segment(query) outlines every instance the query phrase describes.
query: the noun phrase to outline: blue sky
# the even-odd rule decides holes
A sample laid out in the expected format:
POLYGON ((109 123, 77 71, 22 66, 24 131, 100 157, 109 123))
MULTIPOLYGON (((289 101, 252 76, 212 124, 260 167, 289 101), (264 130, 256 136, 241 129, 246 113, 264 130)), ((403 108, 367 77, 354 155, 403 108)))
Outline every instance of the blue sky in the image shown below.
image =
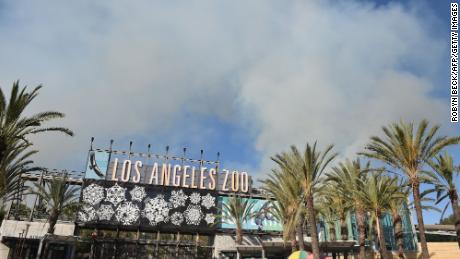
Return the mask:
MULTIPOLYGON (((30 86, 41 84, 46 85, 32 111, 55 109, 65 112, 68 116, 61 122, 76 132, 74 139, 63 136, 43 136, 34 140, 41 151, 36 160, 47 167, 83 170, 90 137, 94 135, 96 146, 106 147, 111 139, 115 139, 115 148, 126 149, 130 140, 134 141, 134 150, 144 151, 149 142, 155 151, 162 152, 167 144, 176 153, 188 146, 190 156, 198 157, 201 149, 205 149, 205 158, 214 159, 218 150, 225 167, 249 171, 257 178, 263 178, 273 165, 269 157, 295 144, 301 147, 308 141, 318 140, 321 146, 334 143, 341 159, 352 158, 363 146, 371 135, 380 134, 380 126, 402 119, 415 121, 425 118, 442 125, 442 134, 460 134, 459 125, 449 124, 449 1, 359 1, 190 1, 183 3, 168 1, 113 1, 105 3, 82 1, 67 3, 56 1, 0 1, 0 84, 5 90, 17 79, 30 86)), ((430 213, 425 215, 429 224, 438 220, 438 213, 430 213)), ((450 149, 459 164, 460 151, 458 146, 450 149)))

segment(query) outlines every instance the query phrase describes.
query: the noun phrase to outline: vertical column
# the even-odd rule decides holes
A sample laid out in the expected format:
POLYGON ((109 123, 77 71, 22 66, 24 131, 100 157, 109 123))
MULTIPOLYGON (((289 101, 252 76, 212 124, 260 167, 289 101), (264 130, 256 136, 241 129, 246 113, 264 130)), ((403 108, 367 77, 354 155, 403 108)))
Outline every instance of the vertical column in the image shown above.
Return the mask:
POLYGON ((196 234, 195 247, 195 258, 198 258, 198 254, 199 238, 199 233, 196 234))
POLYGON ((176 241, 176 246, 175 255, 177 259, 179 255, 179 250, 180 236, 180 232, 177 232, 176 241))
POLYGON ((261 258, 264 259, 266 259, 265 249, 262 245, 261 256, 261 258))
POLYGON ((160 231, 157 231, 156 243, 155 254, 155 258, 158 258, 159 256, 159 249, 160 235, 160 231))

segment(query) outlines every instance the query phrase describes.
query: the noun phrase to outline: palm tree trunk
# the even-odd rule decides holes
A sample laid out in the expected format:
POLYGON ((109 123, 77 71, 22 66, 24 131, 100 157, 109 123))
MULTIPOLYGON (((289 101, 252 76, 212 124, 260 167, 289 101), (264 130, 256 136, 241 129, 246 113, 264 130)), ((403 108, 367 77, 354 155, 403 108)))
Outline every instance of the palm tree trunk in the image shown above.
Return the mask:
POLYGON ((402 229, 402 221, 401 217, 397 211, 393 211, 393 216, 392 214, 393 219, 393 223, 395 239, 397 244, 398 250, 398 257, 400 258, 404 258, 404 242, 403 237, 404 237, 402 229))
POLYGON ((299 250, 305 250, 304 236, 303 225, 303 217, 300 217, 299 222, 297 224, 296 229, 298 240, 299 250))
POLYGON ((47 233, 52 234, 54 233, 54 229, 59 216, 59 214, 57 210, 53 209, 51 212, 49 219, 49 227, 47 233))
POLYGON ((414 202, 417 218, 419 233, 420 240, 422 252, 422 258, 425 259, 429 259, 429 253, 427 245, 427 241, 426 241, 424 224, 422 211, 420 193, 420 189, 419 182, 417 181, 413 181, 412 185, 413 191, 414 202))
POLYGON ((314 259, 320 259, 320 255, 319 244, 317 228, 316 223, 315 213, 314 206, 313 195, 310 193, 307 198, 307 202, 308 224, 310 226, 311 238, 312 252, 314 256, 314 259))
POLYGON ((381 256, 382 259, 388 259, 388 255, 386 247, 386 243, 385 239, 383 226, 381 222, 381 213, 379 212, 375 213, 377 214, 376 220, 377 226, 378 231, 379 245, 381 256))
POLYGON ((336 232, 334 224, 335 223, 331 223, 329 228, 330 240, 331 241, 336 241, 336 232))
POLYGON ((294 252, 298 250, 297 247, 296 233, 293 231, 291 234, 291 251, 294 252))
POLYGON ((2 162, 5 155, 6 150, 7 148, 7 144, 6 137, 0 137, 0 162, 2 162))
MULTIPOLYGON (((346 215, 341 215, 340 220, 340 226, 341 236, 341 240, 348 240, 348 228, 346 220, 346 215)), ((344 252, 344 258, 348 258, 348 252, 344 252)))
POLYGON ((460 209, 458 205, 458 195, 456 189, 453 189, 451 192, 450 198, 453 212, 455 221, 455 228, 457 237, 457 241, 460 248, 460 209))
POLYGON ((361 259, 366 259, 365 242, 366 237, 365 236, 365 227, 366 229, 365 222, 365 218, 364 210, 361 208, 357 208, 356 211, 356 219, 358 227, 359 237, 359 241, 358 239, 359 245, 359 253, 358 258, 361 259))
POLYGON ((340 222, 341 226, 340 224, 341 238, 343 240, 348 240, 348 229, 347 225, 346 218, 347 217, 343 216, 340 218, 340 222))
POLYGON ((241 227, 237 226, 236 231, 236 244, 238 245, 242 245, 242 232, 241 227))

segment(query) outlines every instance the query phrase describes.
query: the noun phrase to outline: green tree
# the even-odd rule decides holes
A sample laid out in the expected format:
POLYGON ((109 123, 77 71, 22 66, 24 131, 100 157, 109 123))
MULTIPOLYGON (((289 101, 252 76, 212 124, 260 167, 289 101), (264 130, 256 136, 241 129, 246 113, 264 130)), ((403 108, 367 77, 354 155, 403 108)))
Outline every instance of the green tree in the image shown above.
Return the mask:
POLYGON ((20 189, 15 185, 19 184, 19 180, 20 174, 25 172, 31 168, 27 169, 32 163, 30 156, 37 152, 28 150, 33 145, 28 138, 31 135, 49 131, 57 131, 72 136, 73 132, 67 128, 59 127, 43 127, 43 124, 54 119, 64 118, 64 114, 56 111, 49 111, 41 112, 28 116, 24 115, 31 102, 37 97, 42 86, 37 86, 31 91, 27 93, 27 87, 19 88, 19 81, 15 81, 12 87, 9 100, 7 100, 5 95, 0 87, 0 179, 0 191, 4 202, 12 198, 20 189))
POLYGON ((337 195, 335 192, 331 194, 330 199, 330 203, 331 205, 334 209, 340 221, 340 230, 341 240, 348 240, 348 233, 347 218, 347 214, 350 210, 351 208, 344 196, 337 195))
POLYGON ((236 224, 236 244, 241 245, 243 240, 243 236, 242 232, 243 228, 243 224, 251 219, 254 215, 253 208, 256 202, 257 201, 247 198, 242 198, 240 195, 233 194, 228 198, 227 202, 223 202, 222 207, 222 221, 236 224))
POLYGON ((404 258, 404 234, 402 226, 402 222, 401 211, 407 210, 405 206, 408 200, 408 196, 410 191, 409 186, 406 181, 395 176, 395 181, 392 182, 394 186, 392 187, 398 191, 393 196, 389 203, 389 211, 391 212, 395 239, 398 249, 398 258, 404 258))
POLYGON ((22 142, 11 144, 10 149, 3 158, 3 160, 0 164, 0 194, 2 206, 7 202, 16 199, 21 198, 17 196, 24 191, 25 187, 21 185, 20 176, 24 173, 39 170, 39 167, 32 167, 33 161, 29 158, 38 151, 28 149, 30 145, 26 143, 22 142))
POLYGON ((401 121, 400 123, 394 123, 387 127, 383 127, 384 136, 383 138, 375 136, 371 137, 371 142, 365 146, 366 152, 360 153, 370 158, 377 159, 403 172, 411 185, 419 229, 419 233, 422 250, 422 258, 429 259, 429 254, 425 234, 425 229, 423 219, 420 192, 420 186, 421 182, 420 177, 421 171, 425 164, 438 154, 441 150, 450 145, 459 143, 460 137, 436 136, 440 126, 436 125, 429 129, 429 122, 423 119, 415 130, 413 123, 406 123, 401 121))
POLYGON ((337 215, 336 212, 333 207, 328 204, 324 204, 321 206, 317 207, 317 211, 318 211, 324 223, 326 223, 329 229, 329 237, 330 241, 335 241, 337 240, 336 235, 335 223, 337 219, 337 215))
POLYGON ((274 157, 272 159, 279 167, 282 171, 286 172, 299 181, 303 194, 303 200, 305 204, 307 212, 307 221, 310 228, 312 251, 315 259, 319 259, 320 255, 319 244, 316 220, 316 212, 314 206, 314 196, 319 190, 324 179, 322 176, 326 168, 329 164, 338 154, 330 154, 333 146, 329 146, 322 152, 317 150, 317 144, 316 141, 313 145, 307 144, 303 154, 295 146, 291 146, 290 152, 278 154, 274 157))
MULTIPOLYGON (((460 214, 458 194, 456 187, 455 182, 460 172, 460 166, 456 167, 454 165, 453 158, 446 152, 435 157, 434 160, 428 161, 428 163, 433 170, 433 172, 424 172, 430 177, 430 181, 434 184, 434 189, 432 190, 436 192, 436 205, 443 201, 449 198, 455 221, 454 223, 457 235, 457 241, 460 248, 460 214)), ((441 219, 443 218, 446 211, 449 206, 449 203, 446 204, 441 215, 441 219)))
POLYGON ((336 189, 335 192, 340 196, 344 197, 348 202, 348 207, 354 210, 358 228, 358 240, 359 250, 358 259, 366 259, 366 217, 365 213, 366 211, 365 202, 360 194, 364 189, 364 183, 366 180, 367 173, 370 169, 370 162, 363 165, 359 159, 353 161, 347 160, 344 162, 339 163, 339 165, 333 168, 331 172, 327 174, 327 179, 333 182, 336 189))
MULTIPOLYGON (((351 210, 352 206, 348 199, 348 196, 344 195, 346 193, 345 190, 338 190, 342 186, 330 180, 321 190, 320 195, 320 204, 324 205, 319 207, 320 211, 322 211, 323 216, 331 220, 333 218, 340 221, 340 240, 348 240, 347 214, 351 210)), ((333 224, 332 221, 328 223, 333 224)))
POLYGON ((262 181, 262 189, 266 192, 278 202, 272 204, 269 208, 275 212, 271 213, 283 224, 283 238, 285 239, 290 238, 292 250, 295 251, 297 245, 296 232, 299 240, 299 248, 304 251, 303 228, 302 224, 303 222, 303 218, 302 216, 305 209, 302 202, 302 189, 298 180, 288 173, 274 168, 268 178, 262 181))
POLYGON ((48 219, 49 227, 47 233, 54 234, 54 228, 61 213, 64 213, 69 210, 73 210, 78 204, 78 190, 75 186, 71 186, 68 181, 68 176, 53 176, 51 180, 47 180, 43 186, 37 183, 34 184, 33 189, 29 192, 36 195, 41 198, 44 203, 46 203, 49 215, 48 219))
POLYGON ((282 202, 274 201, 270 201, 267 205, 267 212, 274 216, 272 217, 281 224, 283 229, 283 241, 290 240, 291 250, 293 252, 298 251, 297 246, 296 234, 297 232, 296 225, 296 221, 294 220, 295 216, 293 216, 293 212, 288 204, 282 202))
POLYGON ((405 197, 399 193, 399 187, 395 183, 397 182, 397 178, 393 178, 386 176, 378 174, 372 174, 365 180, 363 191, 357 193, 362 196, 365 203, 366 208, 370 211, 376 223, 377 229, 377 233, 379 241, 379 245, 381 256, 384 259, 390 258, 387 252, 385 237, 382 222, 382 218, 385 212, 388 212, 390 209, 390 204, 393 199, 397 198, 401 198, 405 197))
POLYGON ((456 219, 455 221, 455 216, 456 215, 452 214, 447 217, 441 219, 439 223, 439 225, 455 225, 456 219))

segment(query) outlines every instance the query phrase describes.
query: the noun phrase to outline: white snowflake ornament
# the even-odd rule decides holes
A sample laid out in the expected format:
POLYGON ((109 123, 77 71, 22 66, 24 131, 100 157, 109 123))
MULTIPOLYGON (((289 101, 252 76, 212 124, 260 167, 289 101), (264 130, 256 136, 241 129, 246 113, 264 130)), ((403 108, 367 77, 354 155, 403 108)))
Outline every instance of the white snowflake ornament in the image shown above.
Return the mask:
POLYGON ((104 220, 108 221, 111 220, 112 216, 114 215, 114 211, 111 205, 107 204, 102 204, 97 211, 97 215, 99 219, 100 220, 104 220))
POLYGON ((201 200, 201 195, 199 193, 195 192, 193 192, 190 196, 190 202, 193 204, 199 204, 201 200))
POLYGON ((83 222, 87 222, 92 221, 96 219, 96 212, 94 208, 92 206, 84 205, 81 209, 78 214, 78 218, 83 222))
POLYGON ((144 187, 136 186, 130 191, 131 199, 131 200, 135 201, 142 202, 143 200, 146 196, 145 188, 144 187))
POLYGON ((213 197, 209 192, 207 195, 203 196, 202 197, 201 205, 207 209, 209 210, 211 208, 215 206, 215 197, 213 197))
POLYGON ((183 213, 178 212, 174 212, 171 216, 171 223, 177 226, 180 226, 184 220, 184 218, 182 214, 183 213))
POLYGON ((125 202, 120 205, 116 210, 116 218, 121 224, 126 225, 130 225, 136 222, 139 217, 140 211, 137 205, 136 205, 131 202, 125 202))
POLYGON ((165 200, 163 195, 157 195, 155 198, 151 199, 147 199, 145 202, 145 206, 143 212, 143 216, 148 219, 151 225, 156 225, 161 222, 168 222, 169 218, 169 213, 170 207, 169 203, 165 200))
POLYGON ((203 216, 203 214, 199 205, 191 205, 193 204, 189 205, 184 213, 184 214, 187 224, 192 225, 199 225, 203 216))
POLYGON ((95 205, 102 201, 104 198, 104 188, 96 184, 91 184, 83 190, 82 198, 84 202, 91 205, 95 205))
POLYGON ((213 214, 206 214, 205 218, 204 219, 207 223, 208 224, 213 224, 215 221, 215 215, 213 214))
POLYGON ((173 191, 175 190, 171 191, 171 195, 169 201, 174 209, 182 206, 185 206, 186 200, 188 199, 187 195, 184 194, 183 190, 173 191))
POLYGON ((116 184, 115 185, 107 189, 106 190, 107 196, 105 200, 111 203, 116 206, 121 202, 126 200, 125 195, 125 193, 126 189, 116 184))

